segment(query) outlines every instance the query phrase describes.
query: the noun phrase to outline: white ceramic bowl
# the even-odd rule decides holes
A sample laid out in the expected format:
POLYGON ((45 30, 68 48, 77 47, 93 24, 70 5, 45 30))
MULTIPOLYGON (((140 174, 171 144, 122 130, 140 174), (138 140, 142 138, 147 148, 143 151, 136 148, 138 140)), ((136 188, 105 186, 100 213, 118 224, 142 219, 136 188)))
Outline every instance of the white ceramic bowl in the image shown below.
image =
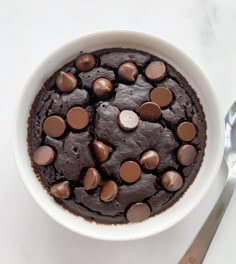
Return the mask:
POLYGON ((222 159, 224 142, 224 125, 222 113, 219 108, 215 92, 201 69, 193 60, 177 47, 160 38, 145 33, 129 31, 109 31, 105 32, 100 32, 81 37, 66 44, 45 59, 33 73, 24 88, 21 95, 15 118, 15 126, 13 140, 13 145, 15 157, 19 171, 26 186, 31 195, 44 211, 59 223, 71 230, 75 232, 89 237, 106 240, 129 240, 142 238, 159 233, 174 225, 181 220, 194 209, 197 204, 201 201, 208 190, 217 174, 222 159), (196 92, 203 107, 206 116, 207 126, 207 141, 203 163, 197 176, 193 183, 179 201, 165 211, 140 223, 131 223, 123 225, 104 225, 86 221, 82 217, 76 216, 61 207, 54 200, 46 191, 36 177, 31 167, 30 160, 27 150, 27 121, 32 102, 45 80, 59 68, 66 63, 76 57, 81 50, 88 52, 108 47, 119 47, 140 49, 151 53, 164 59, 172 65, 185 76, 196 92))

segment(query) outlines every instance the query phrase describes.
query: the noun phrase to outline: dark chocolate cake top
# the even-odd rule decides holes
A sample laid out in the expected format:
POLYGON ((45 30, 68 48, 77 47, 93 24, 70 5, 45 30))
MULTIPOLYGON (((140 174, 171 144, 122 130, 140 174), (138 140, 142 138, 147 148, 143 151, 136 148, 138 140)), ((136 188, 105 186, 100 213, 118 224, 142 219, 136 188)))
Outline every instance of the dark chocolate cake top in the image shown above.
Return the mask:
POLYGON ((169 207, 179 199, 191 184, 199 171, 203 159, 206 140, 206 124, 203 109, 195 92, 183 76, 164 60, 142 51, 118 48, 114 48, 87 53, 83 53, 54 73, 45 83, 36 97, 32 106, 28 123, 28 136, 29 152, 34 170, 56 201, 72 212, 88 219, 103 223, 116 223, 139 222, 161 212, 169 207))

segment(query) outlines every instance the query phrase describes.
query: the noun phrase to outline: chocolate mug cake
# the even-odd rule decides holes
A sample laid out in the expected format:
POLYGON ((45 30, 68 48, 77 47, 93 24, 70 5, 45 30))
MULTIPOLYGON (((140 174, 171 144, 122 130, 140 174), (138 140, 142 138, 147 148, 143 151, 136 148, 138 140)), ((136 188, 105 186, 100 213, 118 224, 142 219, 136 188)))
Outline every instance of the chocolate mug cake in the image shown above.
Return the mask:
POLYGON ((102 223, 116 224, 142 221, 165 210, 179 200, 197 175, 202 163, 206 141, 206 123, 203 109, 195 92, 187 81, 176 69, 160 58, 142 51, 122 48, 113 48, 86 53, 82 53, 76 58, 59 69, 46 81, 33 102, 28 122, 28 137, 29 153, 34 170, 55 200, 68 210, 87 219, 102 223))

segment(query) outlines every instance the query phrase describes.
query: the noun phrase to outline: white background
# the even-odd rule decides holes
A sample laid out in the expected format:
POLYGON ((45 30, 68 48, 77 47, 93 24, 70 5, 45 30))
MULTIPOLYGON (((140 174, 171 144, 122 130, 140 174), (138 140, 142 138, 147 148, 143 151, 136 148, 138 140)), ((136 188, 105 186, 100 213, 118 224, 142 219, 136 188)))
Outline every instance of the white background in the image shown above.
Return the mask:
MULTIPOLYGON (((234 0, 180 0, 176 1, 164 0, 149 0, 141 1, 121 0, 117 1, 107 0, 94 1, 88 0, 55 0, 51 1, 41 0, 36 1, 24 0, 0 0, 0 128, 0 164, 1 168, 0 185, 0 264, 34 264, 95 263, 102 264, 111 263, 116 264, 121 263, 176 264, 188 246, 204 220, 218 195, 224 179, 222 171, 202 203, 185 220, 169 230, 156 236, 138 241, 128 242, 111 242, 97 241, 77 235, 61 227, 47 216, 30 197, 23 184, 17 171, 11 150, 10 138, 12 117, 17 99, 25 81, 31 72, 42 59, 56 48, 66 42, 83 34, 106 29, 133 29, 149 32, 164 37, 183 48, 203 67, 214 86, 221 100, 222 108, 225 113, 236 97, 235 77, 236 67, 236 4, 234 0)), ((235 248, 236 236, 235 220, 236 216, 236 196, 235 194, 204 263, 214 264, 223 263, 230 264, 236 263, 236 252, 235 248)))

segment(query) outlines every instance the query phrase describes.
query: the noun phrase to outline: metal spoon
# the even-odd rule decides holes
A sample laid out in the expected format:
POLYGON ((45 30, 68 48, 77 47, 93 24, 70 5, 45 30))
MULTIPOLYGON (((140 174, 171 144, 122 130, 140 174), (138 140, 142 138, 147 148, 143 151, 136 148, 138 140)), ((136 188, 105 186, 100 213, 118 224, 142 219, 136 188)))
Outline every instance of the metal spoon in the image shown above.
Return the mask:
POLYGON ((185 254, 180 261, 179 264, 201 264, 203 261, 206 255, 213 238, 221 221, 229 203, 235 188, 236 180, 236 100, 229 110, 225 118, 225 139, 224 158, 227 164, 228 170, 228 176, 226 180, 225 184, 220 196, 210 214, 201 228, 194 240, 185 254))

